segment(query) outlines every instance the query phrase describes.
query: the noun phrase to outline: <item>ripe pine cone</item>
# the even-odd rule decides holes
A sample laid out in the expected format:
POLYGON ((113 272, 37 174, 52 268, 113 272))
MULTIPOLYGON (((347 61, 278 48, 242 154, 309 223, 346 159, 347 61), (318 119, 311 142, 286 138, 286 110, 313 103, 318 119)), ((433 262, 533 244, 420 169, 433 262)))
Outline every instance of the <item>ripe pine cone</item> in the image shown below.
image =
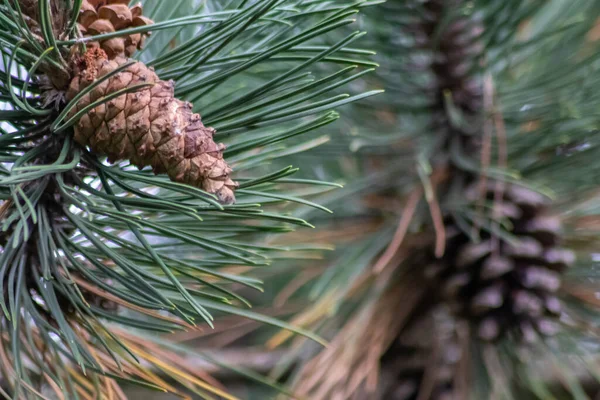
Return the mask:
POLYGON ((456 335, 453 321, 439 321, 430 313, 424 313, 407 326, 386 352, 381 361, 383 395, 380 398, 387 400, 415 400, 419 399, 440 400, 457 400, 454 389, 454 379, 461 352, 456 335))
MULTIPOLYGON (((151 20, 143 16, 141 2, 130 8, 128 5, 130 0, 83 0, 78 22, 81 33, 85 36, 90 36, 114 32, 135 27, 149 25, 153 23, 151 20)), ((87 47, 95 47, 99 46, 106 52, 110 59, 120 56, 130 57, 135 51, 143 46, 144 41, 148 34, 142 34, 138 33, 128 35, 124 37, 117 37, 108 39, 100 42, 88 42, 87 47)))
MULTIPOLYGON (((527 340, 533 340, 536 332, 543 336, 551 335, 555 329, 555 321, 561 313, 561 303, 555 295, 561 284, 561 274, 574 260, 574 253, 559 247, 561 228, 560 219, 547 214, 547 201, 545 197, 527 188, 509 184, 505 190, 500 204, 495 204, 496 214, 509 223, 511 238, 507 235, 492 237, 489 233, 481 232, 482 240, 476 243, 470 240, 468 235, 452 226, 451 221, 447 226, 448 233, 455 231, 449 237, 444 257, 427 268, 427 273, 441 285, 444 298, 458 314, 474 324, 480 339, 493 341, 510 332, 527 340)), ((467 191, 467 195, 472 201, 478 197, 477 185, 472 185, 467 191)), ((490 183, 487 189, 487 199, 493 201, 495 183, 490 183)))
MULTIPOLYGON (((194 114, 190 103, 181 101, 174 97, 174 83, 160 80, 155 72, 139 61, 98 85, 81 99, 71 113, 73 115, 96 100, 116 91, 144 83, 151 83, 152 87, 125 94, 98 106, 83 115, 75 127, 75 140, 82 145, 90 147, 95 153, 106 155, 110 162, 127 159, 139 167, 151 166, 155 173, 167 173, 172 180, 194 186, 217 195, 223 203, 232 203, 235 199, 234 190, 237 185, 230 178, 231 169, 223 158, 224 145, 213 142, 215 130, 203 125, 198 114, 194 114)), ((97 48, 88 50, 76 64, 76 77, 72 80, 67 96, 69 100, 98 79, 114 70, 129 60, 121 57, 109 60, 103 51, 97 48)))

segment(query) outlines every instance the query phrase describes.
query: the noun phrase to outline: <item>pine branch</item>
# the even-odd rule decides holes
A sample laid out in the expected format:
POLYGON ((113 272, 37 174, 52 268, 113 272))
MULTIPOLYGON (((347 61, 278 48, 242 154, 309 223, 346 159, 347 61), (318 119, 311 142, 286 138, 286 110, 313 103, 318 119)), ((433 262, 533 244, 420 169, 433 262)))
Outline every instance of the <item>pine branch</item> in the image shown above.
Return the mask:
MULTIPOLYGON (((547 351, 559 359, 566 354, 584 354, 587 343, 597 343, 595 306, 574 298, 565 288, 574 280, 594 279, 590 264, 595 242, 570 215, 587 215, 589 224, 595 211, 596 142, 594 133, 596 96, 581 88, 583 82, 595 88, 597 44, 589 39, 599 11, 597 5, 587 1, 544 4, 537 2, 427 2, 390 3, 369 10, 362 24, 374 33, 371 47, 378 50, 381 67, 372 79, 385 84, 386 94, 373 99, 367 106, 352 108, 348 114, 346 147, 338 145, 314 151, 309 159, 329 179, 345 178, 348 183, 342 191, 323 196, 322 203, 337 211, 335 216, 323 218, 333 226, 348 221, 381 221, 378 229, 342 244, 315 282, 309 282, 297 291, 317 301, 315 306, 303 311, 296 319, 345 344, 345 355, 364 351, 365 342, 350 343, 347 337, 360 337, 364 323, 345 329, 366 307, 381 298, 382 287, 393 287, 423 274, 430 281, 424 284, 434 301, 451 311, 452 318, 469 323, 468 347, 473 356, 462 362, 471 373, 463 385, 476 398, 520 398, 519 394, 535 392, 539 398, 551 398, 540 382, 527 374, 530 360, 547 351), (380 274, 396 278, 381 283, 380 274), (332 160, 331 153, 344 161, 332 160)), ((318 395, 334 393, 341 398, 351 398, 350 384, 334 374, 317 379, 307 371, 319 361, 323 372, 342 365, 349 370, 360 364, 326 350, 301 368, 296 385, 318 395)), ((582 393, 576 382, 558 362, 573 395, 582 393)), ((308 210, 302 217, 317 215, 308 210)))
POLYGON ((313 225, 286 212, 301 204, 327 210, 305 198, 330 189, 315 180, 291 180, 297 168, 268 168, 268 164, 313 142, 309 132, 337 120, 334 108, 376 93, 336 96, 329 93, 361 77, 349 72, 368 62, 363 51, 346 48, 361 35, 353 34, 331 46, 327 37, 348 24, 363 2, 235 1, 223 6, 207 2, 200 6, 181 0, 174 12, 163 7, 167 2, 148 1, 145 10, 157 23, 141 15, 142 9, 119 1, 105 5, 93 0, 66 2, 5 1, 0 7, 0 120, 0 196, 2 200, 0 277, 3 287, 0 303, 0 373, 8 380, 12 397, 33 396, 46 384, 62 396, 122 398, 116 382, 125 382, 180 394, 173 381, 199 396, 232 398, 195 371, 182 370, 175 355, 135 334, 133 330, 169 332, 213 326, 213 313, 237 315, 296 332, 321 342, 320 337, 279 320, 246 310, 250 303, 236 291, 239 286, 261 291, 262 282, 245 272, 268 264, 294 249, 260 243, 263 236, 313 225), (135 106, 153 98, 141 109, 156 108, 151 117, 133 118, 135 106), (231 173, 240 183, 236 204, 227 204, 235 185, 228 179, 231 173), (165 372, 170 379, 159 378, 138 361, 165 372), (322 73, 319 66, 334 62, 337 73, 322 73), (136 170, 132 167, 153 165, 156 176, 146 169, 136 170), (212 134, 230 148, 212 143, 212 134), (149 35, 147 48, 134 55, 149 35), (137 68, 136 82, 131 83, 132 68, 137 68), (175 87, 160 79, 177 79, 175 87), (180 156, 190 163, 182 171, 180 156), (124 61, 132 54, 142 61, 124 61), (142 65, 154 65, 155 73, 142 65), (349 52, 353 57, 336 57, 349 52))

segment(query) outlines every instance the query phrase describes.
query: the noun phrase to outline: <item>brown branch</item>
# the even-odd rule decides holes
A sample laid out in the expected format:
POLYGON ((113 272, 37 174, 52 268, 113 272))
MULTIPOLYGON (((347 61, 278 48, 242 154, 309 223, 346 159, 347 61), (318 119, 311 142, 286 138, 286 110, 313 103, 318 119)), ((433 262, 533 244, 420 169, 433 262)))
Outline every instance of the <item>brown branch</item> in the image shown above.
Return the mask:
POLYGON ((384 252, 374 265, 373 270, 376 273, 380 273, 389 263, 397 253, 404 240, 418 204, 423 195, 423 189, 419 187, 413 190, 407 201, 401 216, 396 231, 392 240, 384 252))
MULTIPOLYGON (((430 186, 427 188, 431 190, 425 190, 425 195, 429 208, 430 213, 434 226, 434 230, 436 235, 435 248, 435 255, 437 258, 441 258, 445 252, 446 238, 445 223, 444 225, 443 217, 435 191, 437 186, 448 177, 448 169, 438 169, 433 172, 429 181, 430 186)), ((427 183, 425 180, 423 182, 424 188, 427 183)), ((420 177, 424 180, 426 178, 420 177)))
MULTIPOLYGON (((487 171, 491 163, 491 148, 493 133, 493 127, 487 113, 492 111, 493 105, 493 83, 491 75, 487 75, 484 81, 483 99, 485 114, 485 121, 483 125, 483 143, 482 141, 480 160, 482 173, 480 174, 477 191, 478 195, 478 198, 476 206, 476 213, 483 218, 485 195, 487 184, 487 171)), ((478 235, 480 227, 478 218, 476 219, 473 225, 473 231, 474 237, 478 235)))

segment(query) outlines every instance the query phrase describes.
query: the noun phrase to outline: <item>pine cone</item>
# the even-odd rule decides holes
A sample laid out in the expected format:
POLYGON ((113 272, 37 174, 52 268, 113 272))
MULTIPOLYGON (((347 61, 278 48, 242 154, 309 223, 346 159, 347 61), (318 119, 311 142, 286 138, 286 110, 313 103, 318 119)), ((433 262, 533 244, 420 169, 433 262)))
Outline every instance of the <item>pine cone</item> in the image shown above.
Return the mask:
MULTIPOLYGON (((553 334, 556 327, 555 321, 561 313, 561 303, 556 295, 561 283, 561 274, 574 260, 574 253, 560 247, 561 226, 559 218, 547 214, 547 201, 545 197, 529 189, 510 184, 506 189, 501 203, 496 205, 496 212, 512 226, 513 241, 504 236, 492 238, 489 233, 482 233, 482 241, 475 243, 450 223, 446 232, 456 232, 448 240, 446 253, 442 259, 428 267, 427 273, 442 286, 443 296, 458 314, 473 322, 481 339, 492 341, 498 339, 508 332, 516 333, 518 337, 532 341, 536 332, 544 337, 553 334)), ((478 197, 476 185, 472 185, 467 191, 467 196, 474 200, 478 197)), ((491 202, 494 197, 494 183, 490 182, 486 195, 491 202)))
POLYGON ((430 129, 436 131, 439 138, 438 161, 447 159, 451 147, 459 144, 462 151, 467 154, 476 154, 480 149, 481 126, 483 102, 483 81, 478 66, 485 52, 482 38, 484 26, 480 16, 455 11, 466 5, 468 0, 414 0, 409 7, 419 10, 419 17, 415 18, 416 22, 410 24, 415 48, 419 49, 423 54, 412 62, 414 71, 422 70, 420 75, 430 75, 427 84, 422 85, 422 92, 428 95, 431 118, 430 129))
MULTIPOLYGON (((78 19, 79 28, 84 36, 92 36, 101 34, 114 32, 135 27, 149 25, 153 23, 153 21, 143 16, 141 2, 130 8, 128 5, 130 0, 83 0, 82 5, 78 19)), ((100 46, 106 53, 110 59, 122 56, 129 57, 138 49, 141 49, 148 34, 142 34, 138 33, 128 35, 124 37, 117 37, 98 42, 88 42, 86 46, 91 47, 100 46)))
MULTIPOLYGON (((222 202, 231 203, 235 201, 234 188, 238 185, 230 179, 231 169, 223 159, 224 145, 213 142, 214 129, 203 125, 198 114, 193 114, 191 103, 180 101, 174 97, 174 81, 161 81, 154 71, 138 61, 96 87, 81 99, 71 113, 73 115, 94 101, 116 91, 142 83, 155 84, 151 87, 122 95, 91 110, 81 118, 75 127, 75 139, 79 144, 90 147, 95 153, 108 156, 110 162, 128 159, 133 164, 139 167, 151 166, 156 174, 166 172, 172 180, 194 186, 217 195, 222 202)), ((120 57, 110 61, 101 49, 90 49, 76 64, 76 77, 72 80, 67 96, 69 100, 97 79, 111 72, 129 60, 120 57)))
POLYGON ((382 358, 382 367, 384 392, 381 398, 387 400, 416 400, 422 398, 430 400, 459 400, 454 393, 454 379, 456 366, 460 359, 460 348, 456 337, 454 324, 450 321, 439 322, 430 312, 416 318, 407 326, 393 343, 382 358))
POLYGON ((436 102, 433 109, 440 110, 445 110, 446 106, 445 96, 450 93, 453 105, 463 113, 470 115, 479 113, 482 106, 482 87, 480 77, 473 73, 475 67, 484 51, 484 46, 481 41, 483 30, 483 25, 472 16, 455 18, 443 27, 443 31, 439 32, 441 22, 454 9, 463 5, 467 1, 461 0, 429 0, 422 5, 425 13, 421 27, 423 47, 432 52, 430 67, 434 75, 434 95, 436 102))

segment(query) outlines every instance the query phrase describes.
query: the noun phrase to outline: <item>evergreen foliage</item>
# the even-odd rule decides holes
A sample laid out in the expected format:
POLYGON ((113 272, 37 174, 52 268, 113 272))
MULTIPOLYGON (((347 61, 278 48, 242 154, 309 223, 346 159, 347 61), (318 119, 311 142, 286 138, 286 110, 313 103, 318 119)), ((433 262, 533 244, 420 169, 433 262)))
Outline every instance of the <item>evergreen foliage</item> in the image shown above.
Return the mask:
POLYGON ((332 35, 350 25, 365 1, 234 0, 228 1, 144 0, 144 13, 156 23, 82 37, 77 22, 82 0, 3 0, 0 5, 0 161, 1 234, 0 273, 0 373, 6 388, 0 391, 5 398, 125 398, 117 383, 123 382, 183 394, 175 383, 202 398, 233 398, 197 371, 182 366, 182 353, 147 335, 212 327, 213 313, 237 315, 294 331, 321 342, 317 335, 250 310, 248 301, 235 292, 240 286, 261 290, 261 282, 252 276, 254 268, 270 266, 272 260, 296 248, 261 244, 259 238, 311 226, 307 220, 289 213, 298 204, 326 210, 306 197, 329 190, 334 184, 292 177, 299 170, 293 166, 275 167, 277 161, 320 144, 309 133, 335 121, 338 107, 379 93, 340 94, 337 90, 363 75, 362 71, 375 65, 368 57, 371 53, 351 46, 363 34, 357 31, 332 40, 332 35), (215 139, 226 144, 224 155, 238 184, 236 204, 224 204, 212 193, 133 167, 130 162, 109 163, 102 155, 73 141, 73 127, 86 112, 115 98, 149 87, 147 83, 108 93, 81 110, 78 101, 108 79, 132 64, 126 63, 69 99, 65 92, 73 73, 72 56, 94 41, 151 32, 144 49, 134 55, 164 80, 175 79, 175 97, 192 102, 204 125, 216 129, 215 139))
MULTIPOLYGON (((305 284, 285 286, 286 297, 294 287, 294 300, 306 299, 306 307, 292 321, 331 339, 331 345, 320 352, 300 337, 291 341, 290 354, 276 369, 275 376, 291 370, 296 393, 311 399, 554 399, 567 391, 567 398, 586 399, 581 376, 600 377, 596 366, 598 310, 596 269, 598 132, 598 20, 600 9, 596 1, 391 1, 368 9, 360 20, 381 67, 364 82, 385 87, 387 92, 358 107, 349 107, 344 130, 337 142, 298 156, 328 180, 346 180, 344 189, 323 195, 320 202, 336 212, 317 223, 338 249, 327 261, 309 269, 314 279, 303 279, 307 271, 292 278, 305 284)), ((290 338, 286 332, 272 338, 270 345, 279 347, 290 338)), ((313 219, 313 212, 302 211, 296 215, 313 219)))

